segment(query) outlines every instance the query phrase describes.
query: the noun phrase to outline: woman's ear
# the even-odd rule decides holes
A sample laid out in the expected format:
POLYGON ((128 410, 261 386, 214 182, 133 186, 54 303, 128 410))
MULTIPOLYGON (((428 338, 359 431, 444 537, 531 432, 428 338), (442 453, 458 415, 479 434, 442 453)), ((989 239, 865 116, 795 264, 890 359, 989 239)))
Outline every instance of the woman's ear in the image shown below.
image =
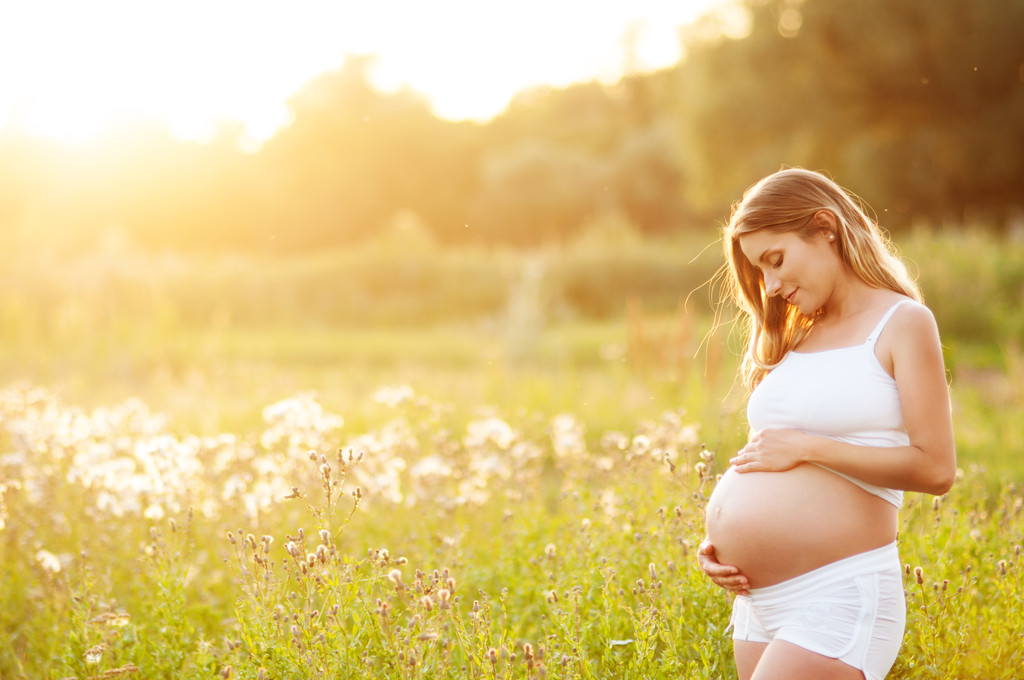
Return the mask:
POLYGON ((814 223, 817 228, 819 233, 831 243, 835 242, 838 226, 836 217, 831 211, 822 209, 816 212, 813 217, 814 223))

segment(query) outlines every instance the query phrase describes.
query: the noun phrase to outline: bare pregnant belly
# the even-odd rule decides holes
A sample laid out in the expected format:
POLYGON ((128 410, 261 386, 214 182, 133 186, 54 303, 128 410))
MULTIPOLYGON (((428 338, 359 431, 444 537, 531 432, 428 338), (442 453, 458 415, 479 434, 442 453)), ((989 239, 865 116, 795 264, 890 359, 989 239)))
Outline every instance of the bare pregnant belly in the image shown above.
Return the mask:
POLYGON ((885 545, 895 540, 898 509, 839 476, 815 465, 805 464, 787 471, 739 473, 730 468, 716 485, 706 508, 707 531, 720 563, 738 567, 754 588, 772 585, 840 559, 885 545))

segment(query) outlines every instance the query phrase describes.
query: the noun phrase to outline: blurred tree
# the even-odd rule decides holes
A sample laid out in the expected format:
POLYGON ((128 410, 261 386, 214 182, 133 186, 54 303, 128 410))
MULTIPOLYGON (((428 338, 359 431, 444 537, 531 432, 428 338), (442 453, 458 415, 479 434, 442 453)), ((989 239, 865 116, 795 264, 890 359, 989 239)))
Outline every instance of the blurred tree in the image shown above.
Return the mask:
POLYGON ((662 124, 636 130, 624 139, 611 158, 609 172, 611 194, 621 213, 635 223, 641 231, 649 233, 670 231, 679 228, 684 211, 682 196, 684 173, 682 156, 671 126, 662 124))
POLYGON ((507 109, 486 126, 485 137, 488 150, 520 146, 527 138, 568 148, 575 148, 596 156, 607 154, 616 146, 623 131, 628 129, 631 115, 629 101, 621 90, 612 90, 597 81, 572 85, 563 89, 548 87, 538 87, 524 91, 514 98, 507 109))
POLYGON ((389 96, 375 90, 369 80, 370 58, 349 57, 342 68, 325 74, 310 82, 290 101, 294 116, 293 124, 267 143, 259 156, 260 174, 277 188, 276 209, 271 227, 277 246, 294 249, 346 244, 369 236, 386 225, 397 210, 413 210, 430 225, 437 225, 439 235, 450 237, 467 223, 466 206, 475 186, 476 126, 450 123, 436 119, 420 96, 406 90, 389 96))
MULTIPOLYGON (((485 192, 477 203, 478 214, 486 214, 501 203, 506 214, 529 209, 538 224, 545 221, 538 216, 549 215, 550 238, 559 238, 582 227, 584 222, 610 211, 626 217, 645 233, 677 229, 686 212, 683 200, 686 161, 676 126, 667 123, 665 102, 672 96, 669 80, 659 74, 629 76, 611 87, 595 82, 575 85, 561 90, 550 88, 535 89, 516 98, 508 109, 485 129, 489 162, 484 166, 485 192), (561 180, 577 187, 573 200, 579 205, 563 210, 554 202, 553 181, 548 175, 558 172, 558 166, 577 175, 574 180, 561 180), (514 194, 531 173, 526 167, 535 165, 532 182, 540 191, 527 194, 514 194), (540 150, 545 148, 562 157, 560 161, 540 150), (513 166, 519 179, 512 181, 509 174, 513 166)), ((491 235, 500 239, 504 229, 495 223, 491 235)))
POLYGON ((938 6, 918 0, 746 0, 751 19, 749 36, 738 40, 723 40, 700 46, 680 68, 705 96, 695 102, 690 123, 700 159, 696 199, 708 214, 721 213, 752 181, 784 164, 826 169, 853 185, 873 206, 898 213, 902 223, 912 214, 935 220, 962 221, 965 210, 982 205, 999 214, 1020 205, 1024 178, 1024 73, 1024 2, 1020 0, 982 0, 938 6))
POLYGON ((536 141, 526 141, 519 147, 485 158, 482 169, 481 189, 474 206, 474 223, 480 225, 478 232, 485 240, 531 246, 563 240, 575 232, 594 211, 600 196, 608 191, 603 187, 604 167, 593 157, 583 152, 536 141))

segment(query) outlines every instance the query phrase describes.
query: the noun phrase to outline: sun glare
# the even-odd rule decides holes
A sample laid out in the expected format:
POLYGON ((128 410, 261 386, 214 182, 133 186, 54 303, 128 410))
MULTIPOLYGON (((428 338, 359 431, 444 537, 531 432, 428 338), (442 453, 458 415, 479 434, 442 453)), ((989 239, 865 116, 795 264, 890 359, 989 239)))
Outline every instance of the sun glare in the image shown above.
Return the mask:
POLYGON ((129 119, 151 119, 162 124, 178 137, 208 142, 222 122, 240 121, 251 144, 262 143, 290 120, 285 101, 310 76, 345 58, 340 46, 315 37, 306 43, 300 26, 314 18, 315 5, 308 3, 285 8, 284 3, 189 1, 146 3, 121 0, 56 2, 56 0, 0 6, 0 60, 19 68, 0 71, 0 127, 64 141, 85 141, 129 119))
POLYGON ((279 0, 184 0, 148 2, 133 0, 35 0, 0 4, 0 63, 17 64, 17 68, 0 69, 0 128, 70 142, 89 140, 131 119, 155 120, 183 139, 210 141, 224 122, 242 124, 242 148, 255 149, 291 120, 286 101, 310 78, 340 65, 348 53, 378 55, 375 83, 384 90, 409 87, 423 94, 442 118, 485 120, 501 111, 516 92, 540 84, 559 86, 590 79, 613 81, 632 68, 658 68, 679 59, 679 27, 723 0, 642 0, 612 10, 580 0, 557 3, 528 0, 512 3, 481 3, 476 0, 390 0, 357 4, 318 0, 290 3, 279 0))

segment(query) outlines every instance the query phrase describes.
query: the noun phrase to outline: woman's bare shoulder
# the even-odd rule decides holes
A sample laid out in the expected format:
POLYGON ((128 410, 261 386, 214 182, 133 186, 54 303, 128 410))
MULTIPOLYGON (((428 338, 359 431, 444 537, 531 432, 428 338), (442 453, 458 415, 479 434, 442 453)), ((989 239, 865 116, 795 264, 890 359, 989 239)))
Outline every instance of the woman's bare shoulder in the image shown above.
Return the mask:
POLYGON ((897 363, 902 363, 920 367, 928 364, 941 365, 943 361, 942 346, 937 322, 932 310, 925 305, 915 301, 911 304, 902 304, 895 311, 884 334, 879 339, 879 343, 884 345, 884 350, 897 363))
POLYGON ((924 304, 910 298, 904 298, 907 304, 900 304, 890 320, 889 324, 895 327, 894 330, 899 331, 893 335, 923 336, 930 337, 938 335, 938 326, 933 311, 924 304))

